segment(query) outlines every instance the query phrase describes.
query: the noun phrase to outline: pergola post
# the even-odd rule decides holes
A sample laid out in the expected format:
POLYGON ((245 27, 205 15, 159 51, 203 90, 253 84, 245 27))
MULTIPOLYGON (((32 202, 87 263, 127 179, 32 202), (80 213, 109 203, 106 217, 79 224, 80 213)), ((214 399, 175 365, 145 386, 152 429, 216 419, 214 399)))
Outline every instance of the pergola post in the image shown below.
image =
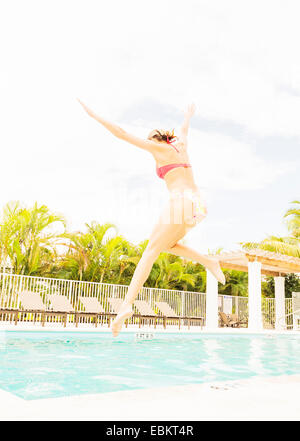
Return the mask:
POLYGON ((285 329, 286 327, 285 310, 285 278, 281 276, 276 276, 278 277, 274 277, 275 289, 275 329, 280 330, 285 329))
POLYGON ((218 282, 216 278, 211 274, 208 269, 206 272, 207 275, 206 280, 206 328, 210 330, 214 330, 218 328, 218 282))
POLYGON ((249 261, 248 264, 248 309, 249 313, 248 324, 248 329, 254 331, 259 331, 263 329, 262 318, 262 313, 261 302, 262 304, 261 295, 261 263, 257 261, 249 261))
MULTIPOLYGON (((251 331, 260 332, 263 328, 262 304, 261 293, 261 274, 275 277, 275 283, 276 329, 287 328, 284 318, 285 314, 284 280, 281 276, 286 274, 295 273, 300 273, 300 258, 294 257, 257 248, 253 249, 230 252, 223 252, 215 256, 219 261, 221 268, 239 271, 248 271, 248 309, 249 313, 248 320, 248 327, 251 331)), ((217 325, 218 317, 218 305, 217 284, 208 271, 207 276, 207 326, 214 329, 217 325)))

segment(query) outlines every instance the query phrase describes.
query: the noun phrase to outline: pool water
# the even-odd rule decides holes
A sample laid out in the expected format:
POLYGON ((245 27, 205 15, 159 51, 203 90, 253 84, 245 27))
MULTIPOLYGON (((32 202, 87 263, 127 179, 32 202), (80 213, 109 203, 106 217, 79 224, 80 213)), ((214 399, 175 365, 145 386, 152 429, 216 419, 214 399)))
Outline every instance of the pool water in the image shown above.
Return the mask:
POLYGON ((101 393, 126 390, 209 382, 236 380, 254 377, 300 374, 300 336, 294 335, 287 336, 229 335, 167 333, 155 334, 152 340, 135 339, 135 333, 124 333, 114 340, 110 333, 40 332, 31 332, 7 331, 0 333, 0 388, 28 400, 83 394, 101 393))

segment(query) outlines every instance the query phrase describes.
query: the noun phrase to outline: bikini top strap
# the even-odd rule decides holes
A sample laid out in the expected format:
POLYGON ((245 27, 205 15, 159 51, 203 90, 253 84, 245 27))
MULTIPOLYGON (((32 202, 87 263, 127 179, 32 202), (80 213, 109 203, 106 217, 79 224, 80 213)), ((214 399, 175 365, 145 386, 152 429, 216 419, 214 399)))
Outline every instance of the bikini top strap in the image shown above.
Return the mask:
POLYGON ((167 138, 167 143, 170 144, 179 154, 179 150, 171 143, 175 142, 176 137, 175 139, 174 137, 174 140, 170 141, 168 135, 167 138))

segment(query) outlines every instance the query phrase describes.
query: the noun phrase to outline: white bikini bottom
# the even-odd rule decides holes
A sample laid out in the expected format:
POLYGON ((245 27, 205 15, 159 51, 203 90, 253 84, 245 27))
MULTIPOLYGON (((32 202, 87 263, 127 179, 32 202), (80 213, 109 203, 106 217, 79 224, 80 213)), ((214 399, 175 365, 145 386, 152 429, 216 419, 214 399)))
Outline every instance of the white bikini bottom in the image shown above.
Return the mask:
POLYGON ((177 191, 172 191, 170 195, 170 199, 172 210, 173 217, 172 218, 174 223, 183 223, 191 225, 195 225, 201 221, 206 217, 207 213, 207 208, 203 193, 198 190, 189 190, 177 191))

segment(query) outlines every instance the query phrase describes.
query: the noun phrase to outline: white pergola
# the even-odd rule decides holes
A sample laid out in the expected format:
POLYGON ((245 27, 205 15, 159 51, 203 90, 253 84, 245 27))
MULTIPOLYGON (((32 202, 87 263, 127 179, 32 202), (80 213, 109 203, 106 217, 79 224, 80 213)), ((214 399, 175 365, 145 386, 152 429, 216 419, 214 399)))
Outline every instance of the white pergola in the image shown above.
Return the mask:
MULTIPOLYGON (((286 255, 255 249, 257 250, 240 251, 227 253, 223 253, 213 256, 220 261, 220 266, 224 269, 231 269, 248 272, 248 309, 249 313, 248 324, 248 329, 254 331, 259 331, 263 329, 261 302, 261 274, 274 276, 275 286, 275 312, 276 316, 275 325, 276 330, 285 329, 285 275, 292 273, 300 273, 300 258, 291 257, 286 255)), ((218 283, 214 276, 207 270, 206 303, 206 328, 212 330, 218 328, 218 283)))

